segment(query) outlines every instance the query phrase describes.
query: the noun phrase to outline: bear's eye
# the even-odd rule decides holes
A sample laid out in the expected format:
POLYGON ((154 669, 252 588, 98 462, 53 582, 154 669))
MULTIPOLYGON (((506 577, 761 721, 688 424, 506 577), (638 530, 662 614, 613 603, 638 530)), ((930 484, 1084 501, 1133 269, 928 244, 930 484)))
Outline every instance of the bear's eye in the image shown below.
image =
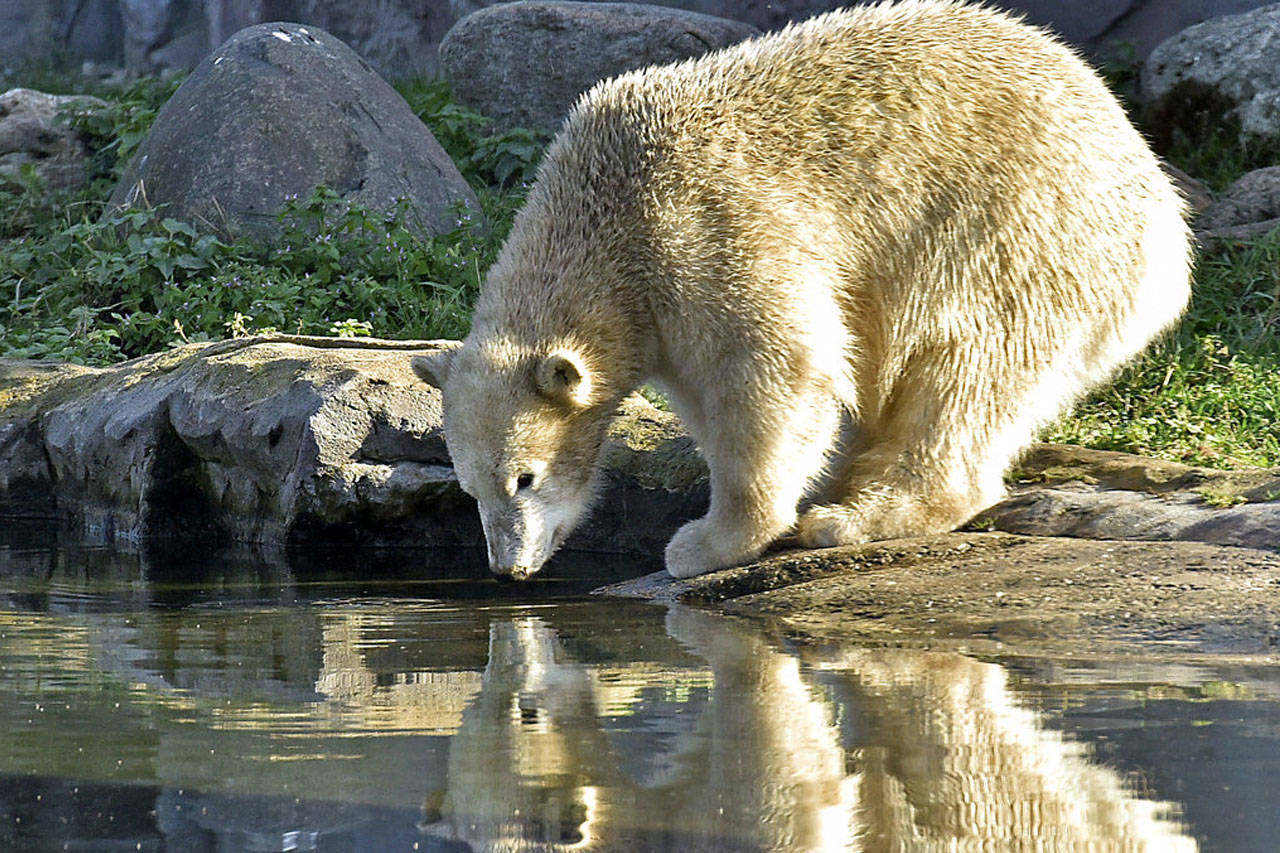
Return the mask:
POLYGON ((518 475, 516 482, 517 490, 522 490, 530 488, 533 484, 534 480, 534 474, 526 472, 518 475))

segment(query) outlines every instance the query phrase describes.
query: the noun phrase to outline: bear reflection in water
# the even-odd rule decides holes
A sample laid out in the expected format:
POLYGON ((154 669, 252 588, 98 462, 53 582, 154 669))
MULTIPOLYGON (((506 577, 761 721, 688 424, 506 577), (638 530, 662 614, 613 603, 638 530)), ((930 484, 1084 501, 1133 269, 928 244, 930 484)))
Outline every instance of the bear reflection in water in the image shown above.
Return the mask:
POLYGON ((427 798, 422 829, 436 838, 467 842, 476 851, 611 850, 962 850, 1047 845, 1056 849, 1193 850, 1197 845, 1168 816, 1170 806, 1136 797, 1112 770, 1091 763, 1080 746, 1045 728, 1008 688, 1003 668, 952 653, 845 648, 806 663, 720 617, 676 606, 667 616, 667 632, 710 666, 706 695, 630 721, 633 742, 610 721, 610 709, 635 704, 616 701, 628 688, 601 678, 599 670, 575 663, 553 627, 533 614, 490 624, 490 655, 480 690, 466 709, 450 750, 447 787, 427 798))

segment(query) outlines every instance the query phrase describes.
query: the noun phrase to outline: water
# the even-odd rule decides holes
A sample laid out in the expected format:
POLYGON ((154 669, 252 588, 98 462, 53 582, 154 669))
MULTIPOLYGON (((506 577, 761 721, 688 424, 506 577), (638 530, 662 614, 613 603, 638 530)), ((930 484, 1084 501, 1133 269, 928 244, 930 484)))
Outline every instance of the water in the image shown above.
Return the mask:
POLYGON ((441 555, 434 568, 407 554, 359 560, 345 553, 287 564, 197 553, 145 558, 91 549, 51 549, 42 536, 0 532, 0 850, 504 850, 940 850, 945 849, 1274 850, 1280 830, 1280 674, 1272 666, 1147 660, 980 660, 950 652, 811 644, 773 639, 758 626, 697 610, 584 598, 582 588, 613 578, 613 568, 570 567, 570 579, 518 586, 483 580, 469 555, 441 555))

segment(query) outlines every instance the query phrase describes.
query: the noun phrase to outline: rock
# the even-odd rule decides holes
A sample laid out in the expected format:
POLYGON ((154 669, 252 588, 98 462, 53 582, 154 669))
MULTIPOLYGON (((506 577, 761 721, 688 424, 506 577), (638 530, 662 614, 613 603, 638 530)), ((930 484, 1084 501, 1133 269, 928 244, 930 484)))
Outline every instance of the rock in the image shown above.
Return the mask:
MULTIPOLYGON (((288 20, 323 28, 351 46, 386 77, 402 79, 435 74, 437 46, 448 29, 465 15, 507 0, 390 0, 355 4, 338 0, 43 0, 0 0, 0 63, 18 65, 54 55, 128 67, 131 71, 145 73, 192 67, 231 34, 247 26, 274 20, 288 20)), ((1070 4, 1054 0, 1001 0, 992 4, 1025 14, 1030 22, 1048 27, 1091 54, 1122 42, 1141 60, 1155 44, 1189 26, 1216 16, 1238 13, 1265 4, 1266 0, 1084 0, 1070 4)), ((848 0, 654 0, 657 5, 731 19, 766 30, 852 3, 848 0)))
POLYGON ((695 57, 758 33, 753 27, 735 21, 633 3, 519 2, 494 6, 464 18, 448 32, 440 46, 440 67, 459 101, 489 116, 497 129, 523 127, 555 131, 577 97, 597 81, 635 68, 695 57))
POLYGON ((1201 544, 1069 540, 990 533, 955 533, 946 535, 842 547, 820 552, 784 552, 768 556, 757 563, 679 582, 661 573, 604 587, 597 594, 696 604, 766 620, 779 635, 807 638, 807 642, 838 641, 879 644, 909 642, 979 654, 994 652, 1091 658, 1108 654, 1172 654, 1185 663, 1202 654, 1273 657, 1280 638, 1280 554, 1201 544))
POLYGON ((1083 484, 1070 484, 1052 488, 1034 489, 1011 498, 984 513, 982 518, 995 529, 1040 536, 1068 536, 1092 539, 1130 539, 1154 541, 1192 541, 1260 548, 1280 548, 1280 501, 1224 507, 1210 503, 1220 499, 1212 493, 1159 497, 1083 484))
POLYGON ((96 373, 93 369, 76 365, 34 361, 19 361, 0 359, 0 519, 51 519, 56 517, 57 507, 51 487, 48 458, 43 449, 43 440, 33 407, 50 404, 82 377, 96 373))
POLYGON ((0 72, 11 71, 43 55, 48 56, 59 43, 60 3, 51 0, 0 0, 0 72))
POLYGON ((1189 27, 1217 17, 1241 13, 1267 4, 1270 0, 1088 0, 1084 2, 1064 3, 1059 0, 1000 0, 996 5, 1026 12, 1029 21, 1053 28, 1069 41, 1091 53, 1109 50, 1120 44, 1132 50, 1132 55, 1140 60, 1148 55, 1155 46, 1189 27))
POLYGON ((1280 550, 1280 471, 1264 469, 1235 472, 1218 471, 1122 454, 1066 446, 1044 445, 1034 450, 1012 476, 1025 478, 1010 490, 1010 497, 979 515, 978 523, 1000 530, 1028 535, 1152 541, 1190 541, 1280 550))
POLYGON ((286 20, 321 28, 348 44, 382 74, 399 80, 429 75, 435 71, 436 46, 447 29, 457 20, 456 2, 416 2, 412 0, 383 0, 377 3, 351 3, 338 0, 274 0, 270 4, 255 0, 135 0, 125 4, 125 54, 128 67, 146 72, 169 68, 192 68, 234 32, 259 23, 286 20))
POLYGON ((435 0, 429 3, 418 0, 384 0, 378 3, 351 3, 346 0, 293 0, 286 9, 273 12, 276 16, 320 26, 349 44, 384 76, 396 81, 437 74, 437 48, 443 36, 460 17, 470 11, 471 4, 463 0, 435 0))
POLYGON ((212 46, 203 32, 206 20, 203 4, 173 0, 130 0, 120 5, 124 36, 123 41, 124 62, 127 67, 145 72, 153 72, 166 68, 192 68, 202 60, 212 46))
POLYGON ((263 24, 238 32, 197 68, 162 109, 110 199, 111 208, 145 204, 164 208, 165 214, 226 235, 243 235, 268 240, 278 231, 277 215, 289 197, 308 196, 317 184, 325 184, 347 200, 379 212, 393 211, 399 198, 408 199, 408 226, 426 234, 446 233, 455 229, 458 204, 480 212, 475 196, 443 149, 400 96, 345 44, 319 29, 292 24, 263 24))
POLYGON ((423 531, 424 542, 471 545, 476 533, 466 521, 465 501, 455 492, 440 439, 412 439, 430 431, 439 418, 438 399, 422 392, 407 369, 407 352, 307 349, 293 344, 193 345, 110 368, 73 370, 59 376, 33 373, 29 365, 0 362, 0 397, 10 400, 0 419, 0 468, 12 467, 14 458, 43 461, 25 468, 26 491, 47 493, 63 523, 100 538, 131 540, 178 534, 278 545, 288 544, 302 528, 312 533, 329 521, 349 525, 358 516, 363 531, 374 540, 414 502, 436 494, 441 518, 456 510, 448 529, 423 531), (371 500, 385 509, 369 512, 365 504, 371 500))
MULTIPOLYGON (((433 348, 430 342, 346 341, 318 338, 288 338, 189 345, 106 369, 0 360, 0 517, 55 517, 67 527, 99 539, 133 541, 171 536, 272 546, 331 541, 407 546, 479 546, 482 536, 474 503, 458 487, 442 439, 439 393, 423 385, 409 369, 409 356, 433 348)), ((616 423, 607 448, 605 512, 597 513, 570 542, 573 548, 658 554, 677 525, 706 509, 705 471, 670 418, 636 397, 616 423), (672 459, 665 467, 637 474, 640 455, 672 459)))
POLYGON ((1137 492, 1157 496, 1172 496, 1189 493, 1200 495, 1210 493, 1241 503, 1269 501, 1280 497, 1280 469, 1252 468, 1234 471, 1196 467, 1170 461, 1148 458, 1126 453, 1088 449, 1074 445, 1040 444, 1029 449, 1018 466, 1008 473, 1013 497, 1043 488, 1052 488, 1071 483, 1098 485, 1110 490, 1137 492))
MULTIPOLYGON (((1273 4, 1241 14, 1222 16, 1188 28, 1159 44, 1145 61, 1141 76, 1141 97, 1148 110, 1171 124, 1188 121, 1184 113, 1220 111, 1237 124, 1244 135, 1268 137, 1280 134, 1280 41, 1274 37, 1280 26, 1280 4, 1273 4)), ((1225 116, 1204 115, 1201 120, 1214 123, 1225 116)))
POLYGON ((1197 231, 1195 235, 1198 242, 1201 246, 1206 246, 1218 241, 1253 241, 1268 235, 1280 225, 1280 220, 1267 220, 1262 222, 1226 227, 1210 230, 1197 231))
POLYGON ((1201 213, 1195 223, 1196 229, 1216 233, 1229 233, 1222 230, 1245 226, 1265 227, 1264 233, 1280 225, 1280 166, 1272 166, 1252 171, 1241 177, 1225 190, 1218 199, 1201 213))
POLYGON ((1198 218, 1215 200, 1212 192, 1207 185, 1167 162, 1161 161, 1161 166, 1187 201, 1188 211, 1192 220, 1198 218))
POLYGON ((90 179, 89 153, 79 135, 60 115, 60 110, 70 105, 85 108, 106 105, 100 99, 81 95, 58 96, 29 89, 17 88, 0 95, 0 176, 20 183, 23 166, 31 165, 43 186, 50 190, 77 190, 87 185, 90 179))

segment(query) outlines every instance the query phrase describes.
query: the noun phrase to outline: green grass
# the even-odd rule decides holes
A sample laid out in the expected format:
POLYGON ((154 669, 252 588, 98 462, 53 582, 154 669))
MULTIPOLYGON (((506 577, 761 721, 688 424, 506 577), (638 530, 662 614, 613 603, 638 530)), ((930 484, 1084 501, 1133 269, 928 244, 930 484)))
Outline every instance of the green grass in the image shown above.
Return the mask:
MULTIPOLYGON (((460 216, 456 232, 430 240, 404 229, 403 216, 386 217, 348 206, 326 189, 291 203, 282 216, 283 238, 272 246, 225 242, 162 215, 137 210, 102 222, 103 205, 124 165, 177 81, 144 80, 122 88, 91 91, 110 102, 106 111, 66 115, 85 133, 94 152, 92 186, 72 196, 50 197, 30 177, 0 187, 0 356, 106 363, 166 348, 184 340, 209 340, 273 329, 288 332, 414 338, 463 336, 480 279, 508 231, 547 140, 529 130, 488 135, 484 118, 458 105, 439 81, 415 81, 397 86, 475 187, 490 228, 475 230, 460 216)), ((1182 325, 1045 432, 1043 438, 1221 467, 1280 464, 1280 241, 1280 236, 1214 246, 1199 257, 1193 303, 1182 325)), ((1170 134, 1166 154, 1176 164, 1220 187, 1280 149, 1276 143, 1235 139, 1211 130, 1206 135, 1170 134)), ((47 89, 66 92, 87 90, 53 80, 47 89)))
POLYGON ((1044 439, 1149 455, 1213 467, 1231 467, 1243 465, 1280 466, 1280 234, 1252 241, 1220 244, 1202 253, 1198 261, 1192 304, 1178 329, 1154 345, 1144 357, 1121 372, 1114 383, 1079 404, 1073 413, 1045 431, 1044 439))
POLYGON ((405 208, 387 217, 350 205, 322 186, 310 197, 291 201, 281 215, 282 235, 274 244, 228 243, 156 212, 135 210, 104 219, 105 202, 129 158, 176 83, 144 80, 113 92, 96 92, 110 101, 105 111, 68 111, 65 118, 84 132, 93 152, 94 178, 87 191, 54 197, 44 192, 31 173, 0 187, 0 356, 105 363, 160 350, 177 343, 273 331, 308 334, 367 334, 395 338, 460 337, 466 332, 480 277, 505 238, 546 141, 528 130, 485 136, 482 117, 455 104, 442 82, 414 82, 403 88, 412 105, 460 165, 480 200, 488 228, 477 228, 470 211, 458 210, 457 231, 435 238, 420 237, 405 227, 405 208))

